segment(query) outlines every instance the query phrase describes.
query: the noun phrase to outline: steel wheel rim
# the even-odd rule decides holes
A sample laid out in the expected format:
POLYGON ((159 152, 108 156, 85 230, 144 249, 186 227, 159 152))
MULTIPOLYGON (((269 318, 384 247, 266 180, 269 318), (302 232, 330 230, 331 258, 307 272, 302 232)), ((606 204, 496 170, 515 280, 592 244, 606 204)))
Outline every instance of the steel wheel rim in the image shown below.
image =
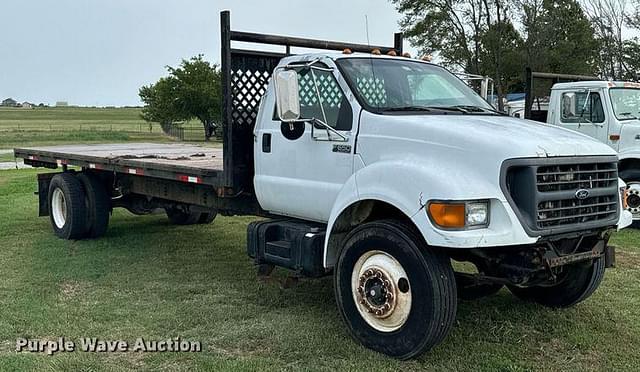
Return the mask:
POLYGON ((51 211, 55 225, 59 228, 63 228, 66 222, 67 217, 67 213, 66 202, 64 194, 60 188, 56 188, 53 192, 52 196, 51 207, 51 211))
POLYGON ((635 218, 640 218, 640 183, 635 182, 633 183, 629 183, 627 187, 627 200, 628 206, 627 210, 631 212, 635 218))
POLYGON ((360 257, 354 266, 351 279, 351 286, 353 298, 359 313, 370 326, 381 332, 393 332, 405 324, 410 314, 412 302, 412 291, 406 272, 400 263, 391 255, 385 252, 377 250, 373 250, 365 253, 360 257))

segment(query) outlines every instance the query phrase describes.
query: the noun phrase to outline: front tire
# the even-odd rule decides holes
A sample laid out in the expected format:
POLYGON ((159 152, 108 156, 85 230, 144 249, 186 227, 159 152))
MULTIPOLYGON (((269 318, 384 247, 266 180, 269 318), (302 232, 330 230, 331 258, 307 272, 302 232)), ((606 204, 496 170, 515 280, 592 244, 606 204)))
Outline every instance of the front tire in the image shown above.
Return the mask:
POLYGON ((548 307, 555 308, 567 308, 583 301, 593 294, 600 284, 604 276, 605 268, 605 261, 604 257, 600 257, 593 262, 593 264, 588 266, 579 264, 565 267, 566 272, 562 274, 560 281, 556 284, 549 286, 539 286, 524 288, 509 286, 509 290, 517 297, 523 300, 535 302, 548 307))
POLYGON ((52 177, 49 187, 48 194, 48 202, 50 219, 54 234, 60 238, 69 240, 82 239, 86 234, 87 209, 85 200, 86 196, 81 183, 73 174, 67 173, 61 173, 52 177))
POLYGON ((449 258, 425 245, 422 238, 409 227, 395 221, 377 221, 364 224, 353 230, 346 239, 334 272, 334 289, 339 310, 352 336, 366 347, 399 359, 408 359, 430 349, 442 341, 449 332, 454 322, 457 307, 456 284, 449 258))

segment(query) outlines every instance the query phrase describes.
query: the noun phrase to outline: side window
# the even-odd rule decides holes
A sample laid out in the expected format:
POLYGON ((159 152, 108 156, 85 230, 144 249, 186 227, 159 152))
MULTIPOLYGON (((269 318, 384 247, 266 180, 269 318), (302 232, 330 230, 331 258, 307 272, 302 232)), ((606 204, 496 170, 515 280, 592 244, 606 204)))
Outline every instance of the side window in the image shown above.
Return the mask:
MULTIPOLYGON (((352 109, 349 103, 332 73, 328 71, 314 70, 315 77, 318 87, 318 91, 316 91, 312 74, 310 69, 298 70, 299 96, 301 118, 305 119, 316 118, 324 121, 323 112, 326 117, 326 123, 330 126, 337 130, 352 130, 352 109)), ((278 121, 277 110, 274 104, 274 109, 273 120, 278 121)))
POLYGON ((583 122, 602 123, 605 119, 603 106, 601 96, 595 92, 567 92, 562 94, 561 101, 562 107, 561 121, 565 123, 576 123, 583 122))
POLYGON ((298 70, 299 93, 299 97, 301 113, 301 118, 315 118, 323 120, 326 115, 326 123, 333 128, 340 130, 350 130, 352 127, 352 113, 351 108, 345 96, 332 73, 328 71, 314 70, 312 75, 311 69, 298 70), (316 87, 313 75, 315 75, 318 91, 316 91, 316 87))

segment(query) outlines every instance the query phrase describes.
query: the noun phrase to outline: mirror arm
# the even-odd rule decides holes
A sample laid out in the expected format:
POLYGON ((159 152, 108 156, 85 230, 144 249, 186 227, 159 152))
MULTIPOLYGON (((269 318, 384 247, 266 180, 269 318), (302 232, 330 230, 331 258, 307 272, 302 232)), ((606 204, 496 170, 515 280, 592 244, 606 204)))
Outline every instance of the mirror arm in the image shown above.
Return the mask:
POLYGON ((306 121, 310 121, 312 125, 317 124, 323 127, 327 131, 329 138, 330 139, 331 139, 330 132, 335 134, 340 137, 343 141, 347 141, 348 139, 347 137, 324 122, 319 119, 315 118, 311 118, 306 121))

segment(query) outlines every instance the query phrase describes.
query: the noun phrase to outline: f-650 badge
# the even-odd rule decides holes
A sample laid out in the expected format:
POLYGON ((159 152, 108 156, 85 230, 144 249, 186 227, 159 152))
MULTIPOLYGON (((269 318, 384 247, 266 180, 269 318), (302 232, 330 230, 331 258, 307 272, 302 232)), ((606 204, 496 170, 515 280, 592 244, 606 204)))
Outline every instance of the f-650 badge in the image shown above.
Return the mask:
POLYGON ((344 145, 334 144, 333 147, 332 151, 334 152, 341 153, 350 153, 351 151, 351 145, 344 145))

